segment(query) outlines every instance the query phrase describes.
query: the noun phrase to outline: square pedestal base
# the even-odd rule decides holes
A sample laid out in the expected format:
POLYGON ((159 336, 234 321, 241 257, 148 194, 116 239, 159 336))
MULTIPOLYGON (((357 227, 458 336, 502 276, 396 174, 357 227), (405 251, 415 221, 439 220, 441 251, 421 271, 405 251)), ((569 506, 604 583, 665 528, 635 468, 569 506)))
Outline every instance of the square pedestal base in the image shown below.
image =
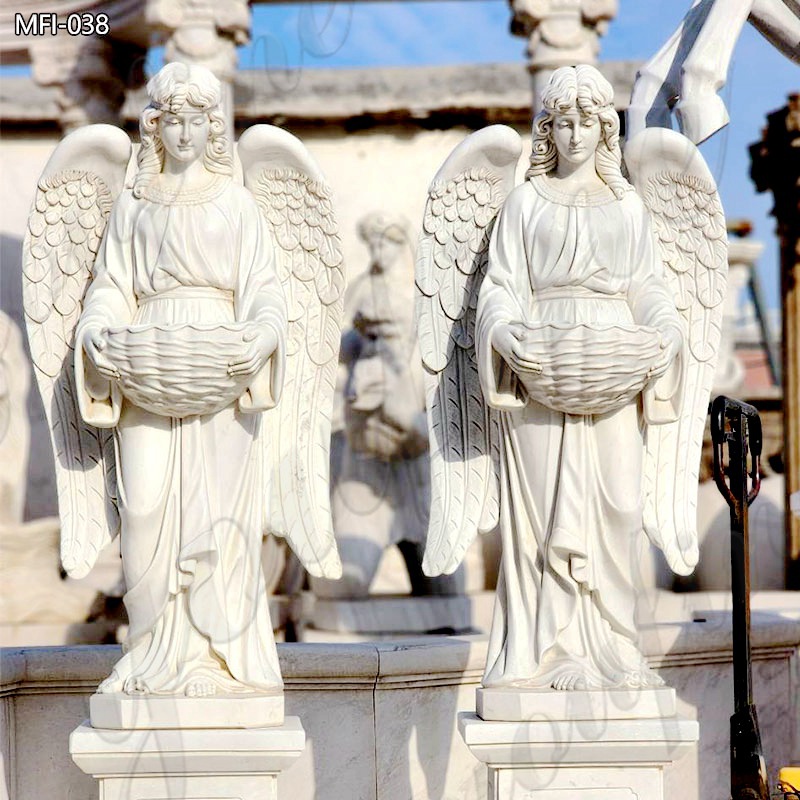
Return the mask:
POLYGON ((287 717, 281 727, 245 729, 169 730, 135 730, 129 731, 97 729, 85 722, 71 734, 69 747, 72 758, 82 770, 98 779, 100 800, 258 800, 277 800, 277 778, 302 752, 305 746, 305 733, 298 717, 287 717))
MULTIPOLYGON (((655 800, 663 800, 663 768, 689 753, 697 744, 699 729, 697 722, 676 716, 673 690, 659 690, 636 702, 633 698, 629 704, 603 703, 596 698, 582 697, 576 706, 584 712, 565 718, 571 707, 569 692, 550 693, 536 718, 520 721, 486 721, 472 713, 459 713, 459 730, 471 753, 488 766, 489 800, 655 800), (597 713, 604 708, 609 717, 603 718, 597 713), (659 708, 663 716, 654 713, 659 708)), ((530 694, 518 698, 485 694, 481 703, 498 712, 503 705, 516 714, 532 716, 530 694)))
POLYGON ((675 690, 667 687, 622 690, 556 691, 550 689, 502 688, 482 688, 476 689, 476 712, 481 719, 489 721, 586 720, 608 720, 670 718, 675 716, 677 707, 675 690))
POLYGON ((90 719, 92 727, 96 729, 124 730, 261 728, 271 726, 280 726, 284 720, 284 695, 282 691, 271 694, 223 694, 199 698, 190 698, 181 696, 129 695, 123 693, 93 694, 90 699, 90 719))

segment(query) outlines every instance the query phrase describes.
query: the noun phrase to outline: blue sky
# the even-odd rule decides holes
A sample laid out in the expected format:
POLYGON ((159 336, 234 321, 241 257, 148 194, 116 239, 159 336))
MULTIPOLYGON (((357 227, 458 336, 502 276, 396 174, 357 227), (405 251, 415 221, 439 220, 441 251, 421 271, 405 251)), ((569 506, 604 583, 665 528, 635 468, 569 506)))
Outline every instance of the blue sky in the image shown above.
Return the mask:
MULTIPOLYGON (((522 61, 525 41, 508 33, 510 14, 506 0, 445 0, 420 2, 328 3, 304 3, 284 6, 259 5, 254 8, 253 43, 240 51, 240 67, 306 67, 387 66, 522 61)), ((789 62, 747 25, 738 45, 723 95, 731 116, 731 125, 701 147, 718 182, 728 218, 747 217, 754 223, 754 235, 767 245, 759 266, 762 284, 770 307, 779 304, 778 255, 769 195, 757 195, 748 177, 749 161, 747 146, 759 138, 767 113, 784 105, 789 92, 800 88, 800 67, 789 62)), ((672 32, 690 5, 690 0, 621 0, 619 13, 602 42, 601 60, 645 59, 652 55, 672 32)))
MULTIPOLYGON (((510 15, 507 0, 422 0, 406 2, 386 0, 382 2, 305 2, 282 5, 258 4, 253 10, 253 42, 240 51, 240 68, 301 68, 287 83, 302 79, 302 68, 324 68, 523 61, 524 41, 508 34, 510 15)), ((754 236, 767 245, 760 263, 761 281, 770 307, 778 304, 778 256, 769 195, 757 195, 748 177, 749 161, 747 145, 758 139, 767 113, 784 105, 789 92, 800 88, 800 68, 783 57, 747 25, 737 47, 724 95, 733 122, 702 148, 719 185, 728 218, 746 217, 754 221, 754 236)), ((690 0, 621 0, 619 13, 602 42, 601 60, 646 59, 662 45, 691 4, 690 0)), ((153 69, 159 66, 160 52, 154 51, 149 61, 153 69)), ((18 71, 1 69, 0 75, 18 71)))

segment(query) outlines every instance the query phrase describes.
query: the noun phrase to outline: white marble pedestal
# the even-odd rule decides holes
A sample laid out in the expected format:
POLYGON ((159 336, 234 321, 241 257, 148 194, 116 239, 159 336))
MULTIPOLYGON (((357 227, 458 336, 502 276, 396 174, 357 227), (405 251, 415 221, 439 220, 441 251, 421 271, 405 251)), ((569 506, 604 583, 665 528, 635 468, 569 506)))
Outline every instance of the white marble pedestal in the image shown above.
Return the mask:
POLYGON ((497 716, 502 710, 517 720, 482 719, 473 713, 459 713, 459 730, 471 753, 488 766, 488 800, 663 800, 663 768, 689 753, 697 744, 699 729, 696 721, 680 718, 675 713, 675 694, 670 688, 645 691, 638 699, 635 692, 559 692, 511 690, 481 690, 478 706, 491 716, 497 716))
POLYGON ((70 737, 69 749, 74 762, 86 773, 99 779, 99 800, 251 800, 277 800, 277 777, 304 751, 305 733, 298 717, 286 717, 282 726, 244 729, 164 729, 110 730, 91 727, 88 720, 74 730, 70 737))

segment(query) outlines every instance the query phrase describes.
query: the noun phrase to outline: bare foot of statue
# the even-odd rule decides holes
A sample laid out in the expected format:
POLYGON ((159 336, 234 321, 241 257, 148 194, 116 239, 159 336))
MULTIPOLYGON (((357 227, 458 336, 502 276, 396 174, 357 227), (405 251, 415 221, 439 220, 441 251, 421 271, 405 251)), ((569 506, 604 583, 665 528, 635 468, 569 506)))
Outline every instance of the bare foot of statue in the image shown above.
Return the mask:
POLYGON ((552 681, 551 686, 553 689, 561 691, 580 690, 584 690, 588 688, 586 679, 583 674, 575 671, 565 671, 552 681))

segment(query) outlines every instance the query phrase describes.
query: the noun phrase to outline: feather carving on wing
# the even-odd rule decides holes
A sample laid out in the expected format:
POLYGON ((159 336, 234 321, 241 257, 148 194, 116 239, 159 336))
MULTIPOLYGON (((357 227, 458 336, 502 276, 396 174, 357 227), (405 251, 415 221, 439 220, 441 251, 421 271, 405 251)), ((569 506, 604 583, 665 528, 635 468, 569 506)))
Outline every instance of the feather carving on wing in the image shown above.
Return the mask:
POLYGON ((722 330, 722 314, 727 284, 727 238, 724 214, 713 177, 698 150, 682 134, 655 127, 641 132, 628 144, 625 156, 631 178, 649 211, 653 230, 662 254, 667 281, 684 326, 683 387, 675 421, 648 425, 643 479, 644 525, 649 538, 662 549, 671 568, 679 574, 690 574, 698 559, 697 528, 697 497, 700 459, 708 406, 722 330))
POLYGON ((92 125, 70 134, 59 144, 40 178, 23 246, 23 296, 25 317, 34 369, 49 426, 54 455, 61 523, 61 563, 70 576, 80 578, 88 574, 103 547, 114 539, 119 529, 113 432, 96 428, 83 421, 78 408, 73 365, 74 334, 101 240, 114 200, 121 190, 131 150, 130 140, 122 131, 109 125, 92 125))
POLYGON ((487 265, 489 239, 496 216, 513 184, 521 149, 521 138, 511 128, 495 125, 471 135, 448 157, 429 188, 416 264, 416 325, 425 375, 430 447, 432 501, 423 569, 429 576, 454 572, 477 533, 491 531, 497 523, 499 508, 497 477, 499 458, 498 415, 485 403, 479 382, 474 339, 478 295, 487 265))
POLYGON ((300 141, 287 132, 273 126, 256 125, 243 134, 237 148, 243 166, 245 185, 253 192, 277 246, 277 269, 286 297, 288 309, 287 357, 283 393, 277 408, 264 415, 268 429, 264 444, 270 449, 270 477, 269 532, 286 538, 307 570, 316 577, 340 578, 341 566, 334 537, 329 498, 329 456, 332 410, 342 324, 345 282, 338 226, 333 209, 331 192, 320 171, 300 141))

